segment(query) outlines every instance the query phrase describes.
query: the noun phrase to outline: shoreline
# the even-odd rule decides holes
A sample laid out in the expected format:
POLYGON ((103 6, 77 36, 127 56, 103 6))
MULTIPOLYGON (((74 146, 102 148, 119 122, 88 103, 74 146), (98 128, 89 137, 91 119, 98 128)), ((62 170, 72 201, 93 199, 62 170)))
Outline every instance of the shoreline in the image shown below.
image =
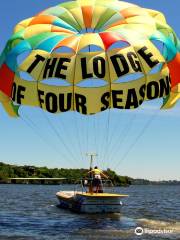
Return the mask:
MULTIPOLYGON (((16 182, 12 182, 9 180, 0 180, 0 185, 6 184, 23 185, 76 185, 76 183, 66 183, 61 181, 57 182, 52 181, 47 181, 43 179, 43 180, 36 181, 30 180, 31 181, 25 180, 27 181, 21 180, 23 181, 19 180, 16 182)), ((180 182, 174 183, 168 183, 170 182, 165 183, 159 182, 155 182, 157 183, 141 184, 134 184, 134 183, 127 185, 114 185, 114 187, 122 187, 126 188, 132 186, 179 186, 180 184, 180 182)), ((53 178, 52 179, 53 181, 53 178)))
MULTIPOLYGON (((39 167, 33 166, 29 166, 25 165, 25 166, 12 165, 0 162, 0 184, 44 184, 54 185, 61 184, 77 184, 81 180, 87 178, 87 173, 90 169, 84 169, 80 168, 78 169, 56 168, 39 167)), ((112 182, 114 186, 123 186, 127 187, 131 185, 180 185, 180 180, 163 180, 155 181, 146 179, 136 178, 137 179, 127 176, 122 176, 109 168, 103 171, 109 178, 112 182)))

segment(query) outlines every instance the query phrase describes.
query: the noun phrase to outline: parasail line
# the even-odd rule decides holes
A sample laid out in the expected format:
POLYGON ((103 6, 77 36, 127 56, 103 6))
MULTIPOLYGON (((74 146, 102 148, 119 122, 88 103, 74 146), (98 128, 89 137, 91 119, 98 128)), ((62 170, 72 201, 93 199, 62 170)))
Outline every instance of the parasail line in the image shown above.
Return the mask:
POLYGON ((83 163, 83 155, 81 143, 80 138, 79 128, 78 125, 76 113, 74 111, 73 117, 74 115, 74 121, 75 119, 74 124, 75 128, 77 137, 77 141, 79 146, 79 149, 82 161, 83 163))
POLYGON ((62 156, 63 158, 68 159, 66 155, 61 152, 60 154, 59 150, 54 146, 56 145, 52 145, 51 142, 46 140, 46 138, 44 138, 41 134, 37 132, 37 128, 39 131, 39 129, 33 121, 26 116, 27 119, 26 119, 21 116, 20 115, 20 119, 32 130, 33 130, 34 133, 45 143, 58 153, 58 154, 62 156))
MULTIPOLYGON (((63 121, 63 118, 62 117, 60 118, 61 122, 59 121, 58 123, 60 124, 58 124, 61 129, 61 132, 63 132, 63 129, 66 134, 64 135, 67 135, 70 142, 71 139, 71 143, 69 143, 70 145, 74 147, 74 143, 72 138, 70 136, 68 129, 65 125, 63 121)), ((78 154, 78 150, 76 148, 76 150, 78 154)), ((74 149, 75 151, 75 148, 74 149)))
MULTIPOLYGON (((93 120, 94 134, 94 148, 96 151, 97 152, 98 152, 97 145, 97 129, 96 124, 97 120, 96 122, 97 118, 97 117, 95 114, 93 117, 94 122, 93 120)), ((98 166, 99 164, 99 162, 97 157, 99 156, 97 154, 96 161, 98 166)))
POLYGON ((134 115, 130 118, 129 119, 129 120, 125 126, 122 130, 121 132, 120 130, 118 137, 116 138, 117 140, 115 145, 114 146, 113 145, 109 154, 109 159, 113 159, 114 157, 115 155, 116 157, 118 150, 119 152, 126 138, 127 138, 130 131, 132 127, 134 122, 137 115, 137 114, 136 112, 134 117, 134 115))
MULTIPOLYGON (((113 146, 113 141, 112 141, 115 137, 116 135, 117 137, 117 130, 120 125, 121 125, 122 117, 123 116, 124 116, 126 115, 121 112, 121 118, 117 117, 117 120, 113 126, 114 126, 111 131, 112 131, 112 135, 111 133, 109 140, 110 145, 109 148, 108 158, 109 160, 109 156, 112 151, 112 149, 114 145, 113 146)), ((118 139, 123 135, 119 134, 120 137, 116 138, 118 139)), ((115 143, 117 142, 116 140, 115 143)), ((121 131, 120 132, 121 134, 121 131)))
POLYGON ((46 120, 49 124, 49 125, 55 134, 58 138, 59 140, 63 145, 69 154, 72 158, 73 159, 75 159, 75 157, 71 150, 65 142, 62 137, 53 125, 50 120, 42 110, 43 115, 44 115, 46 120))
POLYGON ((109 137, 110 123, 110 109, 106 110, 108 111, 107 115, 108 114, 107 118, 106 131, 106 136, 104 150, 103 161, 103 165, 105 165, 104 161, 105 163, 106 161, 106 165, 107 167, 107 163, 108 159, 107 159, 109 147, 109 137))
POLYGON ((157 115, 158 115, 159 112, 156 111, 147 122, 141 131, 137 136, 130 146, 129 148, 125 153, 119 162, 116 164, 114 169, 116 169, 118 167, 119 163, 121 163, 125 160, 129 153, 134 147, 137 143, 141 137, 142 135, 143 137, 143 135, 148 128, 149 126, 157 115))

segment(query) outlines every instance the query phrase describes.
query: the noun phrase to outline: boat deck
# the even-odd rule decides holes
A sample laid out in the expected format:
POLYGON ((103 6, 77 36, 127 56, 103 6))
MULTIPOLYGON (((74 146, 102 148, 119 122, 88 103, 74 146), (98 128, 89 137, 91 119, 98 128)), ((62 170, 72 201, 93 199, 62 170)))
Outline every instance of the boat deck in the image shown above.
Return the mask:
POLYGON ((55 195, 57 196, 65 199, 70 199, 76 195, 87 197, 106 198, 111 198, 116 197, 114 198, 121 197, 119 198, 127 197, 129 196, 124 194, 108 193, 89 193, 89 192, 87 193, 83 192, 82 194, 82 192, 66 191, 61 191, 63 192, 59 192, 55 195))
POLYGON ((126 197, 128 197, 128 195, 123 194, 109 193, 91 193, 87 192, 89 193, 76 193, 76 195, 78 195, 90 197, 97 197, 98 198, 99 197, 104 198, 109 197, 107 198, 112 197, 110 198, 115 197, 123 197, 121 198, 126 197))

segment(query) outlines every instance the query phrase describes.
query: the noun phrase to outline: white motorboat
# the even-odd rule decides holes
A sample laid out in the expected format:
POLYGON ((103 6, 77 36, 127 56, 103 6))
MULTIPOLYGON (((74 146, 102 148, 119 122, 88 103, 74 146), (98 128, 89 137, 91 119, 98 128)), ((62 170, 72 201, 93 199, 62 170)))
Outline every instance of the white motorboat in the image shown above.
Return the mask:
MULTIPOLYGON (((121 209, 122 205, 122 199, 128 196, 128 195, 116 193, 115 192, 104 192, 104 187, 105 183, 103 183, 103 189, 99 192, 89 191, 89 189, 91 189, 89 184, 85 187, 83 183, 83 181, 81 181, 82 185, 81 191, 77 191, 77 188, 74 189, 74 191, 60 191, 56 193, 56 195, 59 201, 59 206, 63 208, 67 208, 73 211, 75 211, 81 213, 119 213, 121 209)), ((111 190, 112 191, 112 187, 111 190)))

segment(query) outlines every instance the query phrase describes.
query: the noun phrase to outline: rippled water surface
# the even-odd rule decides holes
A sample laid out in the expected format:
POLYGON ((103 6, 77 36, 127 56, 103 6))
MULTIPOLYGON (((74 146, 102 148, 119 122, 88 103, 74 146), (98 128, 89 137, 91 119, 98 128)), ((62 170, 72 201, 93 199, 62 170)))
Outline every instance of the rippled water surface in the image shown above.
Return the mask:
POLYGON ((72 186, 44 185, 6 185, 0 184, 0 240, 60 240, 67 239, 80 240, 103 239, 112 240, 124 239, 131 240, 141 239, 145 240, 152 239, 180 239, 180 186, 133 186, 126 188, 120 188, 118 192, 129 194, 129 197, 123 201, 124 205, 120 214, 77 214, 57 207, 58 202, 54 194, 60 190, 68 190, 72 186), (145 233, 138 237, 134 232, 136 227, 142 227, 145 233), (159 232, 154 234, 154 230, 159 232))

